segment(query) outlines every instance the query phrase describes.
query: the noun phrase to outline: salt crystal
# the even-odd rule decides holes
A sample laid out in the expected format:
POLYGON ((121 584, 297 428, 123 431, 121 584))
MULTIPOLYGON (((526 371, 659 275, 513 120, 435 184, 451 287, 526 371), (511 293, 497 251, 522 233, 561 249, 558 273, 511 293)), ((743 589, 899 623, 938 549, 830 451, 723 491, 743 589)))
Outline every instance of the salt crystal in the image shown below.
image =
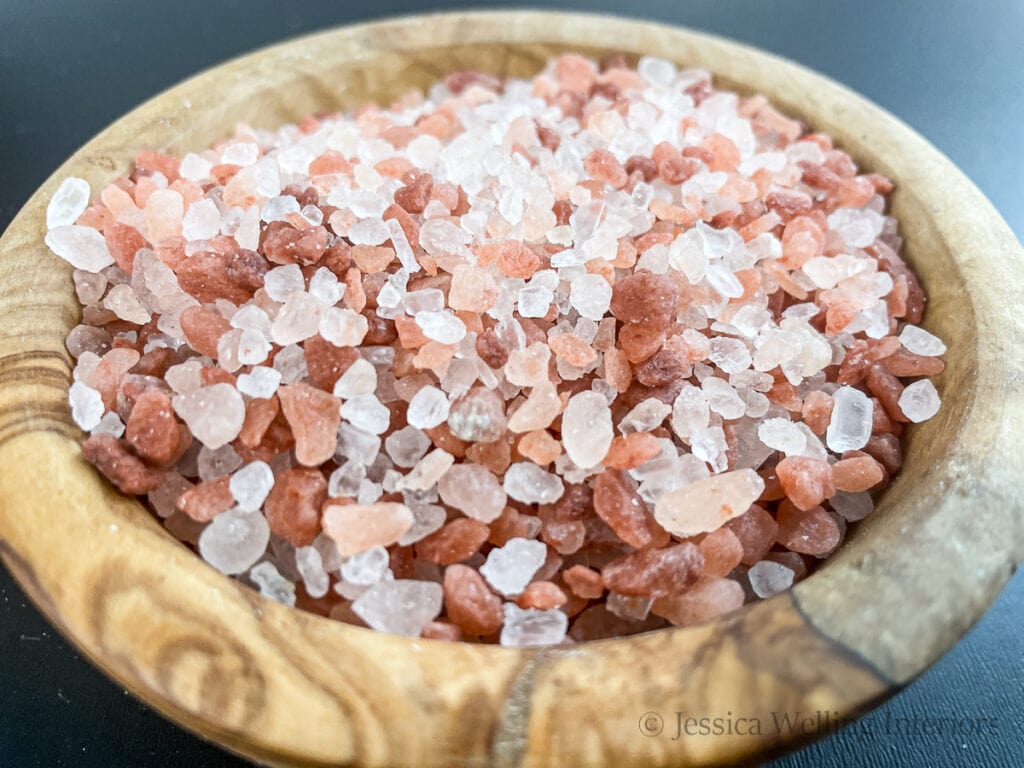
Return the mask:
POLYGON ((73 420, 82 430, 87 431, 95 429, 100 423, 104 415, 105 408, 100 392, 77 381, 69 387, 69 398, 73 420))
POLYGON ((196 461, 198 475, 202 481, 209 480, 232 473, 243 465, 244 461, 229 443, 214 450, 204 445, 199 449, 196 461))
POLYGON ((259 146, 251 142, 233 142, 224 149, 221 156, 221 163, 243 166, 249 166, 257 162, 260 155, 260 150, 259 146))
POLYGON ((366 586, 372 585, 380 581, 388 570, 390 563, 390 556, 387 549, 382 546, 376 546, 353 555, 345 560, 340 569, 341 577, 348 583, 366 586))
MULTIPOLYGON (((655 398, 648 398, 639 403, 623 417, 618 426, 619 430, 623 434, 635 432, 647 432, 661 425, 666 417, 673 411, 673 407, 655 398)), ((703 402, 703 394, 696 388, 689 385, 691 389, 695 390, 703 402)), ((703 424, 697 426, 706 426, 707 421, 705 417, 703 424)))
POLYGON ((264 277, 263 289, 270 298, 278 302, 285 302, 291 294, 305 289, 305 280, 298 264, 288 264, 290 265, 276 267, 268 271, 264 277))
POLYGON ((234 440, 239 434, 245 418, 245 404, 238 390, 232 385, 225 383, 218 383, 176 396, 172 401, 175 412, 184 421, 195 438, 211 449, 219 448, 234 440))
POLYGON ((326 595, 328 590, 330 581, 327 571, 325 570, 321 553, 313 546, 297 547, 295 554, 296 567, 303 581, 307 594, 314 599, 318 599, 326 595))
POLYGON ((399 540, 398 545, 403 546, 408 546, 424 538, 438 530, 446 523, 447 513, 443 507, 432 504, 422 504, 411 508, 415 517, 413 525, 399 540))
POLYGON ((848 522, 855 522, 868 516, 874 510, 874 503, 869 491, 851 493, 839 491, 828 501, 832 509, 848 522))
POLYGON ((371 394, 366 394, 353 397, 345 401, 341 407, 341 414, 342 418, 361 429, 376 435, 382 434, 389 428, 391 415, 390 410, 379 401, 377 397, 371 394))
POLYGON ((348 236, 353 245, 368 245, 375 246, 383 243, 390 238, 390 229, 382 219, 365 219, 358 222, 351 227, 348 236))
MULTIPOLYGON (((671 407, 672 417, 671 425, 673 430, 679 437, 686 439, 707 427, 710 419, 710 410, 707 396, 704 391, 688 383, 684 383, 671 407)), ((668 412, 668 405, 663 408, 668 412)))
POLYGON ((332 498, 353 498, 358 494, 361 484, 366 478, 366 467, 364 463, 358 460, 354 460, 343 463, 332 472, 328 479, 328 495, 332 498))
POLYGON ((532 462, 516 462, 509 467, 505 474, 503 486, 507 494, 514 499, 529 504, 547 504, 555 501, 562 496, 564 489, 563 483, 559 477, 546 471, 532 462))
POLYGON ((271 197, 263 206, 261 214, 261 219, 265 222, 285 221, 288 214, 299 213, 300 207, 296 198, 290 195, 271 197))
POLYGON ((523 288, 519 293, 517 308, 521 317, 536 318, 544 317, 548 312, 554 297, 552 290, 541 285, 530 285, 523 288))
POLYGON ((243 510, 252 511, 258 510, 263 504, 274 484, 274 475, 269 465, 262 461, 254 461, 236 472, 230 477, 229 488, 238 507, 243 510))
POLYGON ((90 434, 94 435, 103 434, 110 434, 118 438, 122 437, 125 432, 125 425, 117 413, 109 412, 102 417, 97 425, 91 430, 90 434))
POLYGON ((192 203, 188 208, 182 220, 182 236, 188 241, 202 241, 211 239, 219 235, 222 215, 213 200, 205 198, 192 203))
POLYGON ((422 491, 432 488, 454 463, 454 457, 442 449, 436 449, 428 454, 414 467, 413 471, 403 477, 397 485, 397 490, 422 491))
POLYGON ((338 303, 344 295, 346 287, 333 272, 325 267, 319 267, 310 279, 309 288, 310 295, 325 307, 331 307, 338 303))
POLYGON ((904 348, 911 353, 929 357, 943 355, 947 349, 945 344, 937 337, 923 329, 912 325, 906 325, 898 336, 904 348))
POLYGON ((382 443, 381 437, 344 422, 339 425, 338 435, 337 454, 351 459, 363 465, 371 465, 377 457, 382 443))
POLYGON ((385 449, 396 465, 403 467, 413 467, 423 456, 432 443, 430 439, 425 433, 413 426, 406 426, 390 434, 385 440, 385 449))
POLYGON ((580 468, 587 469, 598 465, 607 453, 614 437, 610 409, 604 397, 594 391, 584 391, 575 395, 570 399, 563 415, 561 433, 564 447, 570 459, 580 468))
POLYGON ((720 337, 710 340, 709 360, 727 373, 736 374, 750 367, 751 363, 751 355, 746 345, 738 339, 720 337))
POLYGON ((721 415, 723 419, 736 419, 742 417, 746 410, 746 405, 731 385, 725 380, 712 376, 703 380, 701 387, 711 410, 721 415))
POLYGON ((86 209, 88 205, 91 191, 88 182, 80 178, 74 177, 69 177, 64 179, 55 191, 48 204, 46 212, 46 227, 50 230, 60 227, 72 225, 86 209))
POLYGON ((322 523, 324 533, 332 539, 343 557, 348 557, 376 546, 391 546, 412 526, 414 518, 410 509, 403 504, 392 502, 377 502, 366 504, 359 503, 341 505, 328 503, 323 512, 322 523))
POLYGON ((667 60, 652 56, 646 55, 640 58, 637 64, 637 72, 646 82, 657 85, 668 86, 672 85, 676 77, 676 66, 667 60))
POLYGON ((182 159, 179 169, 180 175, 186 180, 198 182, 207 180, 213 167, 212 163, 199 155, 194 153, 188 153, 182 159))
POLYGON ((277 391, 282 379, 281 373, 272 368, 261 366, 255 366, 247 373, 240 374, 237 378, 237 388, 243 394, 255 398, 269 398, 277 391))
POLYGON ((318 302, 308 294, 300 290, 291 294, 277 313, 271 328, 271 338, 276 345, 284 346, 303 341, 317 334, 320 322, 321 308, 318 302))
POLYGON ((469 235, 463 229, 449 220, 441 219, 431 219, 423 224, 420 229, 419 243, 429 255, 458 253, 461 247, 469 241, 469 235))
POLYGON ((568 615, 559 609, 542 610, 529 608, 524 610, 512 603, 505 603, 504 608, 505 619, 500 636, 500 644, 504 646, 521 647, 542 646, 560 643, 565 640, 568 627, 568 615))
POLYGON ((848 386, 842 386, 833 393, 834 405, 826 434, 827 447, 838 455, 850 450, 859 450, 866 444, 872 433, 873 415, 873 407, 871 401, 862 391, 848 386))
POLYGON ((407 313, 411 315, 415 315, 420 312, 427 311, 439 312, 443 310, 445 306, 445 297, 443 292, 438 289, 420 289, 422 290, 411 291, 406 294, 403 302, 407 313))
POLYGON ((486 563, 479 568, 480 573, 495 590, 507 596, 513 596, 521 594, 539 569, 544 563, 547 556, 547 545, 539 541, 522 538, 511 538, 504 546, 495 548, 488 554, 486 563))
POLYGON ((272 346, 262 331, 247 329, 242 331, 238 338, 236 355, 238 363, 242 365, 258 365, 266 360, 271 350, 272 346))
POLYGON ((249 577, 258 588, 262 596, 276 601, 287 606, 294 607, 296 600, 295 585, 283 577, 275 565, 267 560, 253 567, 249 572, 249 577))
POLYGON ((415 317, 415 321, 427 338, 442 344, 456 344, 466 335, 466 327, 462 321, 452 313, 445 311, 426 311, 418 313, 415 317))
POLYGON ((407 412, 407 418, 409 425, 421 429, 428 429, 438 426, 447 420, 449 412, 450 404, 446 394, 436 387, 429 385, 420 389, 409 402, 407 412))
POLYGON ((265 311, 254 304, 246 304, 231 314, 230 321, 232 328, 258 331, 265 335, 270 332, 271 324, 271 320, 265 311))
POLYGON ((347 308, 329 306, 321 312, 318 326, 319 332, 322 337, 336 346, 357 346, 364 340, 369 328, 368 321, 366 317, 347 308))
POLYGON ((941 402, 936 389, 930 380, 922 379, 909 384, 903 391, 898 400, 898 404, 903 413, 911 422, 918 423, 925 421, 933 417, 939 411, 941 402))
POLYGON ((612 289, 608 282, 601 276, 592 274, 584 274, 571 282, 570 299, 571 306, 578 311, 581 316, 596 321, 601 320, 608 311, 612 296, 612 289))
POLYGON ((445 504, 462 512, 467 516, 485 523, 490 523, 499 517, 504 510, 507 496, 505 491, 493 473, 485 467, 470 463, 453 465, 438 482, 438 491, 445 504))
POLYGON ((200 554, 210 565, 225 574, 232 575, 243 573, 259 560, 265 552, 270 539, 270 529, 264 516, 258 512, 248 512, 237 509, 232 509, 218 515, 201 533, 198 540, 198 549, 200 554))
POLYGON ((278 351, 274 358, 273 368, 280 373, 285 384, 292 384, 304 378, 308 373, 304 350, 299 345, 288 345, 278 351))
POLYGON ((49 230, 44 239, 45 243, 52 252, 76 268, 90 272, 97 272, 114 263, 114 259, 110 252, 102 235, 91 227, 72 225, 61 225, 49 230))
POLYGON ((781 564, 768 560, 763 560, 753 565, 748 571, 747 575, 752 590, 758 597, 767 598, 787 590, 792 586, 795 574, 793 570, 781 564))
POLYGON ((806 435, 801 431, 797 425, 785 418, 770 418, 761 423, 758 428, 758 437, 766 446, 789 455, 800 455, 804 450, 807 443, 806 435))
POLYGON ((438 583, 413 580, 396 580, 378 582, 352 603, 352 609, 368 626, 379 631, 410 637, 418 637, 429 622, 433 620, 440 614, 443 598, 443 587, 438 583))
POLYGON ((744 292, 742 284, 731 270, 720 264, 710 264, 705 270, 705 277, 709 285, 723 297, 732 299, 741 297, 744 292))
POLYGON ((335 383, 332 393, 337 397, 346 399, 361 395, 373 394, 376 390, 378 383, 376 370, 372 364, 363 358, 359 358, 354 362, 349 367, 335 383))
POLYGON ((753 469, 740 469, 712 476, 664 494, 655 505, 655 518, 667 531, 681 538, 685 538, 717 529, 729 520, 745 513, 764 490, 764 482, 753 469))

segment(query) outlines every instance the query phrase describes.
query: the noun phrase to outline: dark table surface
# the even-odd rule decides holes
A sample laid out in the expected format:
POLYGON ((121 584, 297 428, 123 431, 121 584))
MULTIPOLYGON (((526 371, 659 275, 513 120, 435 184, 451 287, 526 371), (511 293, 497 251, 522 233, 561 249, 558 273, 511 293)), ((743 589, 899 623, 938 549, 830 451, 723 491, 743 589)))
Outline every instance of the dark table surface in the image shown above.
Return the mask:
MULTIPOLYGON (((1019 237, 1024 236, 1024 88, 1021 83, 1024 2, 1020 0, 863 0, 843 3, 818 0, 638 0, 634 3, 562 2, 562 8, 613 11, 691 26, 747 42, 803 63, 850 86, 899 116, 951 157, 991 199, 1019 237)), ((368 17, 465 6, 461 3, 381 0, 373 5, 315 0, 293 3, 264 0, 179 0, 157 3, 127 3, 114 0, 0 0, 0 229, 66 156, 112 120, 168 85, 233 55, 297 34, 368 17)), ((0 768, 242 766, 247 763, 195 738, 150 711, 91 667, 40 617, 0 567, 0 768)), ((863 726, 838 733, 774 763, 775 768, 854 766, 1024 766, 1024 576, 1018 573, 981 622, 930 671, 863 721, 863 726), (888 725, 898 718, 989 718, 994 724, 984 733, 960 737, 894 734, 888 725)))

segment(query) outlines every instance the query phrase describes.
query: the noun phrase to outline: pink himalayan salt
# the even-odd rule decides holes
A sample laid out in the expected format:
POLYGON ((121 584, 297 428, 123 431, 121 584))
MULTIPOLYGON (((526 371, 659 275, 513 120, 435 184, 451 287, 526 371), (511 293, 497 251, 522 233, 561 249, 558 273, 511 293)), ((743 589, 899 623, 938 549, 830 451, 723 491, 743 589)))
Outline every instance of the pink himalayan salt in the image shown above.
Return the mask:
POLYGON ((320 465, 332 458, 337 447, 337 432, 341 419, 340 409, 341 401, 332 395, 302 383, 282 386, 277 392, 282 411, 290 426, 296 441, 296 460, 302 465, 312 467, 320 465))
POLYGON ((753 505, 743 514, 731 520, 726 524, 736 536, 742 547, 742 564, 750 566, 763 558, 774 543, 778 534, 778 525, 774 517, 761 506, 753 505))
POLYGON ((792 503, 785 501, 780 506, 778 514, 779 529, 776 540, 789 549, 799 553, 822 556, 833 550, 840 542, 842 533, 835 519, 819 505, 803 511, 792 503))
POLYGON ((800 509, 805 511, 813 508, 834 495, 836 489, 832 479, 832 469, 826 461, 804 456, 789 456, 778 463, 775 469, 778 479, 790 500, 800 509))
POLYGON ((594 510, 615 532, 624 541, 631 546, 641 549, 649 546, 662 547, 668 543, 669 535, 658 523, 649 509, 638 493, 635 481, 622 471, 606 469, 594 479, 593 500, 594 510))
POLYGON ((739 565, 744 556, 744 547, 738 536, 726 525, 706 535, 698 546, 704 556, 705 566, 702 575, 707 576, 723 577, 727 575, 739 565))
POLYGON ((542 610, 548 610, 564 606, 568 599, 564 591, 555 584, 549 581, 534 581, 529 584, 522 594, 516 597, 515 603, 522 609, 532 608, 542 610))
POLYGON ((757 500, 764 488, 764 481, 752 469, 741 469, 722 473, 687 485, 664 494, 657 500, 654 512, 655 518, 661 526, 674 535, 684 538, 715 530, 728 521, 743 514, 757 500))
POLYGON ((604 584, 600 573, 594 570, 581 565, 574 565, 566 570, 563 574, 564 581, 577 596, 586 599, 596 599, 601 597, 604 591, 604 584))
POLYGON ((333 540, 342 556, 347 557, 377 546, 389 546, 396 543, 415 521, 411 510, 403 504, 392 502, 379 502, 367 505, 351 504, 343 505, 329 502, 324 509, 322 521, 324 533, 333 540))
POLYGON ((296 467, 287 469, 277 476, 264 505, 265 514, 272 532, 298 548, 312 543, 320 529, 320 509, 327 496, 327 481, 318 470, 296 467))
POLYGON ((697 546, 688 541, 661 549, 648 549, 625 555, 605 565, 601 572, 606 587, 613 592, 631 596, 656 597, 681 593, 697 579, 704 565, 704 558, 697 546))
POLYGON ((180 437, 170 398, 165 394, 156 390, 149 390, 142 393, 136 400, 126 425, 125 439, 135 452, 149 463, 159 465, 167 464, 177 457, 180 437))
POLYGON ((681 594, 661 597, 654 601, 651 611, 656 614, 663 616, 677 626, 686 626, 706 621, 739 608, 743 605, 745 598, 743 587, 737 582, 730 579, 714 577, 703 577, 687 591, 681 594))
POLYGON ((498 631, 504 620, 501 599, 491 591, 477 570, 463 565, 456 564, 448 567, 445 571, 443 584, 446 610, 449 619, 468 635, 489 635, 498 631))
POLYGON ((466 560, 479 550, 490 534, 488 526, 480 521, 468 518, 460 518, 451 521, 439 530, 416 543, 416 553, 418 557, 429 562, 448 565, 466 560))

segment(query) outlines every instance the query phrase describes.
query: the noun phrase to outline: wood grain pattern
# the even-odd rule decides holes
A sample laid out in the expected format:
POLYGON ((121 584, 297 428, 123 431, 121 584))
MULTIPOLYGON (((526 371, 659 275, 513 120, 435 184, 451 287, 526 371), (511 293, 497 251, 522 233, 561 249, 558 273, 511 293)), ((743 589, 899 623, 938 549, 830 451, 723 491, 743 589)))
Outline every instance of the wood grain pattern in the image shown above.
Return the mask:
POLYGON ((272 764, 389 766, 720 765, 755 759, 809 738, 773 727, 773 713, 829 711, 846 717, 875 704, 928 666, 978 618, 1024 555, 1020 489, 1024 455, 1015 449, 1024 425, 1024 258, 1020 247, 985 198, 940 154, 898 121, 857 96, 793 64, 717 38, 653 24, 588 15, 513 11, 416 17, 344 28, 286 43, 219 66, 154 98, 97 136, 44 183, 0 242, 0 557, 51 621, 106 672, 172 719, 238 752, 272 764), (166 534, 139 504, 116 494, 81 459, 66 403, 70 361, 62 340, 79 316, 68 267, 43 247, 45 205, 60 179, 74 173, 98 187, 126 170, 136 150, 196 151, 229 132, 238 119, 266 128, 318 111, 388 100, 455 69, 474 68, 500 75, 531 76, 553 52, 652 54, 712 70, 724 86, 766 93, 781 107, 834 136, 863 166, 895 178, 894 212, 901 220, 909 256, 931 296, 925 325, 951 343, 947 369, 938 381, 946 404, 938 418, 912 430, 905 470, 875 513, 824 568, 793 591, 705 625, 561 649, 517 650, 402 639, 332 622, 273 604, 214 572, 166 534), (677 710, 698 717, 746 717, 764 720, 762 736, 710 735, 674 739, 677 710), (665 731, 654 734, 646 713, 661 715, 665 731))

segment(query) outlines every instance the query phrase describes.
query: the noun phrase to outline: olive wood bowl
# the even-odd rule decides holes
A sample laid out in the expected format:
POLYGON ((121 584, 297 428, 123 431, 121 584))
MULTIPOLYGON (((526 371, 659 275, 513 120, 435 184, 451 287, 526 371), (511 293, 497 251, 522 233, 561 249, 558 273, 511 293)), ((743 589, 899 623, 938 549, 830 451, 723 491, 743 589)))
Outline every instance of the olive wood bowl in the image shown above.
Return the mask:
POLYGON ((92 662, 151 706, 201 736, 267 764, 295 766, 602 766, 715 765, 757 761, 821 734, 778 732, 772 715, 820 712, 851 718, 894 694, 958 641, 992 601, 1024 555, 1021 490, 1024 453, 1016 448, 1024 431, 1024 273, 1021 247, 988 201, 949 160, 890 114, 820 75, 752 48, 679 28, 604 16, 531 10, 413 16, 341 28, 273 46, 213 68, 153 98, 112 125, 74 154, 30 199, 0 241, 0 556, 36 605, 92 662), (80 314, 67 265, 43 246, 45 208, 58 183, 69 174, 87 178, 95 191, 125 171, 139 148, 179 153, 205 148, 243 120, 266 129, 311 113, 390 100, 458 69, 476 69, 502 76, 531 76, 555 53, 651 55, 710 69, 723 87, 765 93, 779 108, 830 134, 864 168, 894 179, 892 210, 906 239, 905 253, 929 293, 925 326, 948 342, 947 370, 936 380, 945 404, 936 419, 910 429, 903 472, 885 493, 878 508, 823 567, 789 592, 700 625, 566 647, 515 649, 392 637, 280 606, 219 574, 170 537, 137 501, 117 494, 80 456, 79 439, 66 402, 72 363, 62 342, 80 314), (679 711, 689 716, 762 719, 762 735, 686 735, 674 740, 679 711))

